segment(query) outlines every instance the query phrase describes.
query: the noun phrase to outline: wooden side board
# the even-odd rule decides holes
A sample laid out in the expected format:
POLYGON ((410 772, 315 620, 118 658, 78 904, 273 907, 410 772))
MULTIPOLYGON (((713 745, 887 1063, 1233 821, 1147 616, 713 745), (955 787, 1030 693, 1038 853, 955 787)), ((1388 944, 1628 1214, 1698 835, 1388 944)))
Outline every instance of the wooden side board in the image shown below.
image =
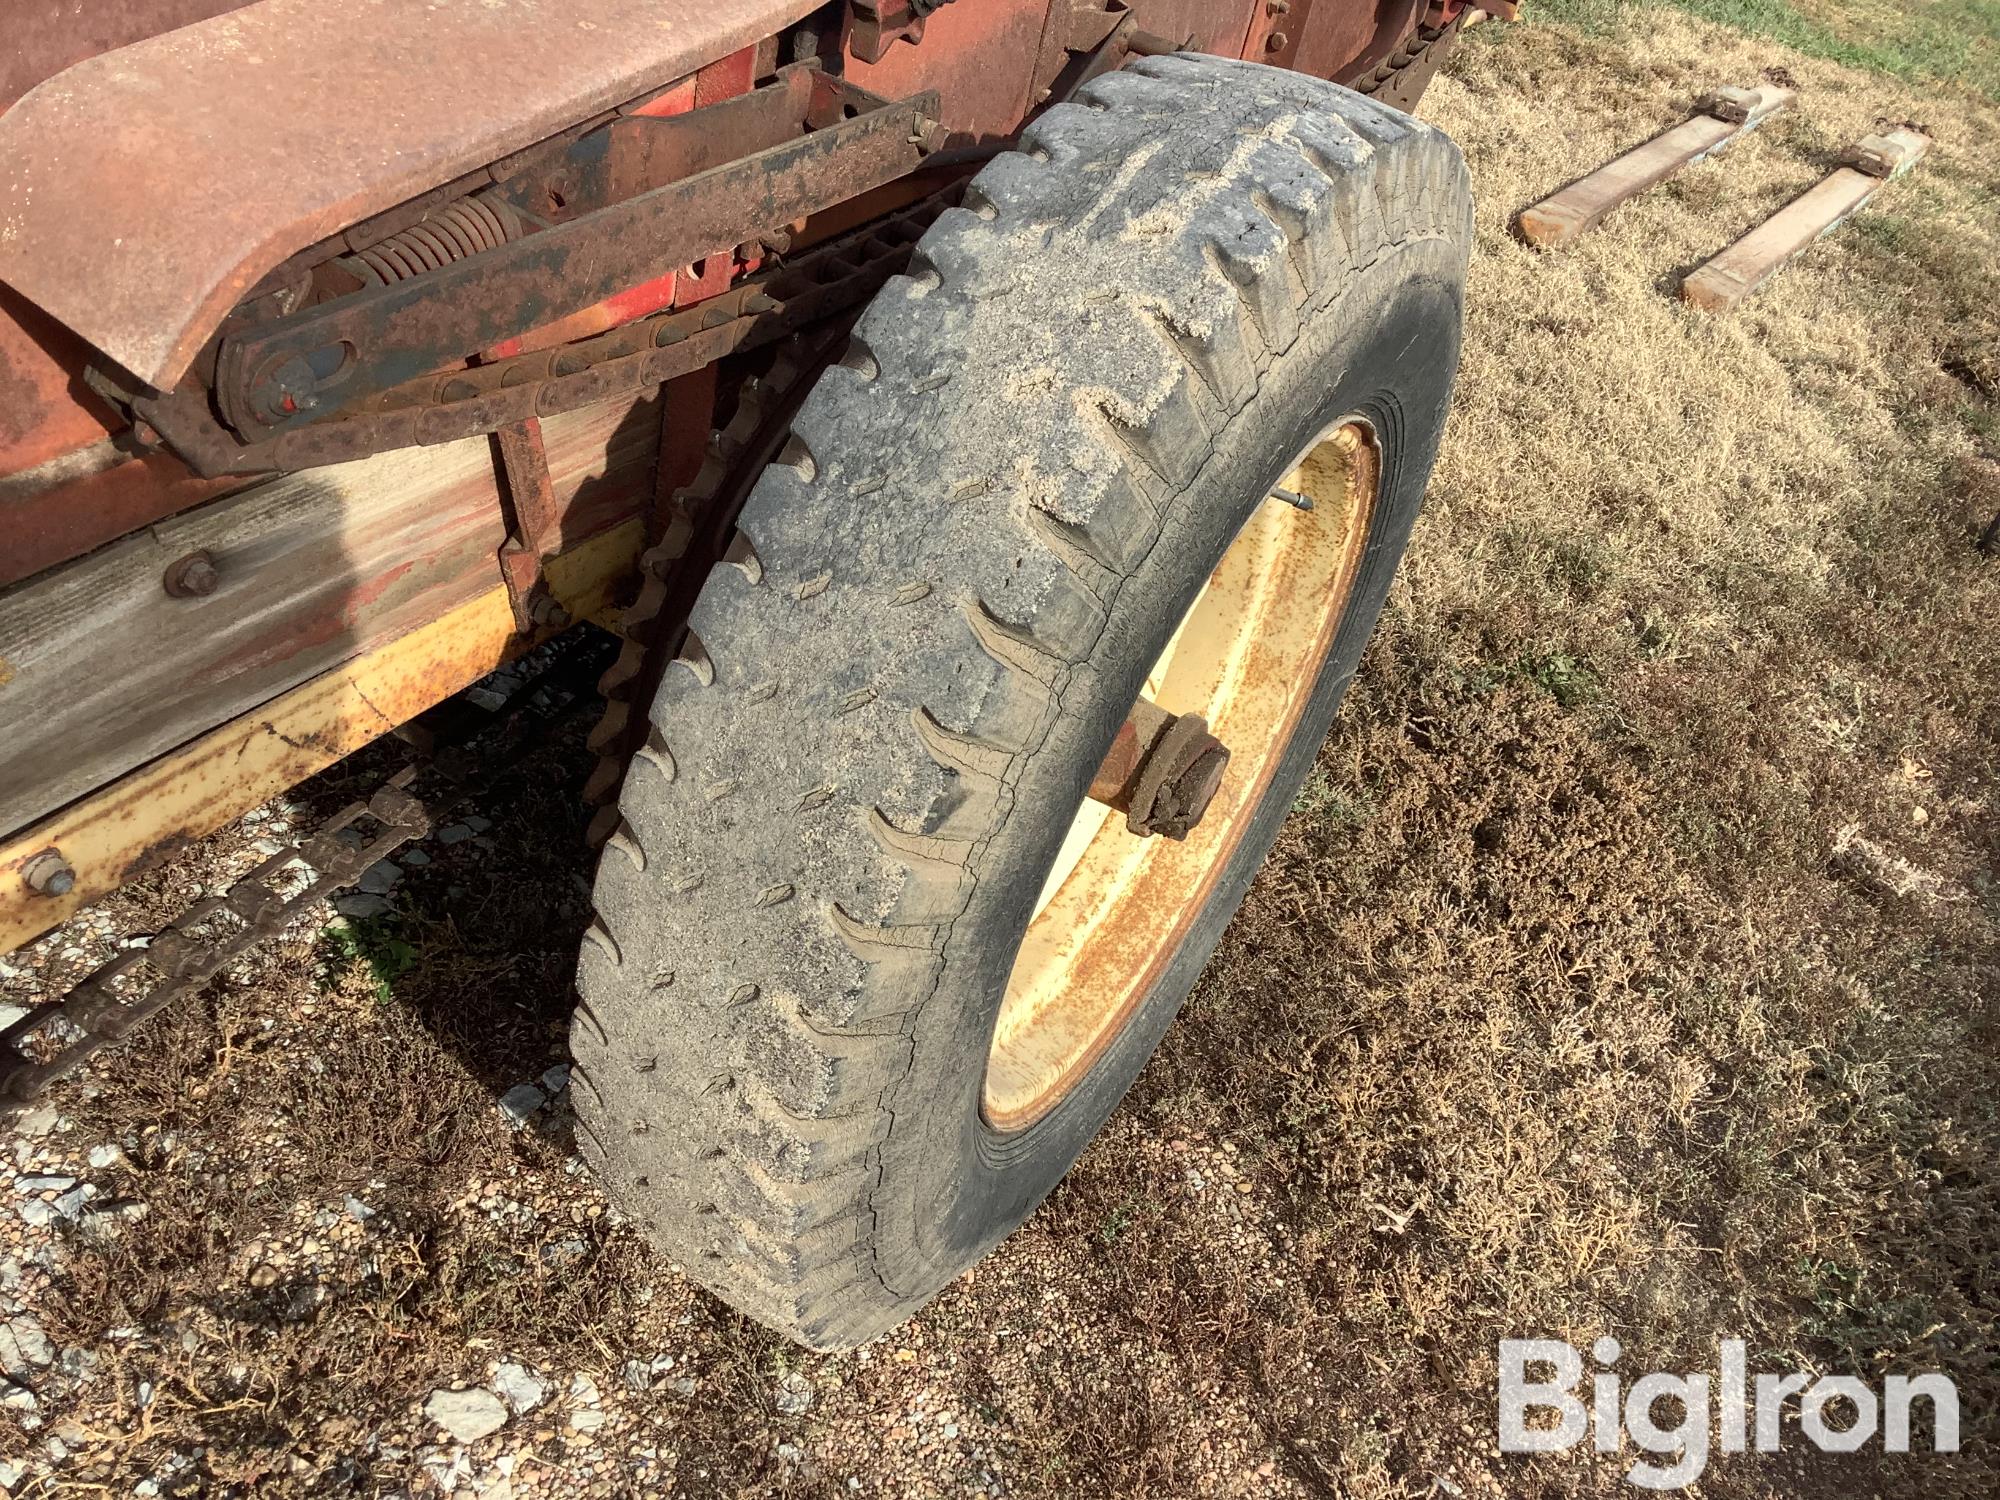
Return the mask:
POLYGON ((1515 226, 1522 239, 1542 249, 1566 246, 1594 227, 1611 211, 1689 165, 1725 149, 1790 104, 1792 91, 1769 86, 1753 90, 1723 89, 1704 97, 1694 116, 1620 156, 1520 213, 1515 226))
MULTIPOLYGON (((507 590, 495 585, 444 615, 303 683, 0 843, 0 955, 20 946, 183 848, 468 686, 531 643, 518 635, 507 590), (23 872, 36 855, 53 848, 74 871, 74 888, 58 897, 30 889, 23 872)), ((551 594, 578 618, 602 615, 615 580, 629 573, 644 536, 636 519, 603 533, 551 561, 546 578, 551 594)))
MULTIPOLYGON (((0 830, 19 828, 266 700, 486 593, 500 578, 495 557, 504 533, 490 441, 480 437, 287 476, 180 514, 0 595, 0 830), (174 597, 163 584, 168 568, 199 550, 213 558, 216 586, 206 596, 174 597)), ((564 512, 563 545, 618 522, 651 493, 658 408, 649 401, 611 403, 552 419, 546 426, 551 471, 564 512)))
POLYGON ((1733 308, 1800 253, 1848 219, 1886 183, 1912 168, 1928 149, 1929 140, 1913 130, 1901 129, 1867 137, 1846 152, 1841 166, 1683 279, 1681 299, 1702 311, 1717 312, 1733 308))

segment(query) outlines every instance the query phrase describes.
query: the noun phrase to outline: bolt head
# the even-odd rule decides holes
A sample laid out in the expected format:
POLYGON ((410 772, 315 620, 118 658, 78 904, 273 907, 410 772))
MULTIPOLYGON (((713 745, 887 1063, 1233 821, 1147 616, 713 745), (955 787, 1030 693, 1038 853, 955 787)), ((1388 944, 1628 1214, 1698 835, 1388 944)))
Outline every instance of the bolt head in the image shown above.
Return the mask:
POLYGON ((1289 36, 1283 31, 1274 31, 1268 36, 1266 45, 1267 51, 1274 52, 1282 51, 1289 43, 1289 36))
POLYGON ((315 410, 321 402, 317 393, 318 380, 310 364, 299 355, 288 355, 263 368, 250 393, 249 403, 256 418, 267 425, 277 425, 297 413, 315 410))
POLYGON ((75 886, 75 871, 57 849, 49 848, 31 857, 22 868, 22 876, 32 891, 40 895, 53 898, 68 895, 75 886))
POLYGON ((211 553, 203 548, 183 556, 169 565, 163 575, 163 586, 169 595, 182 598, 201 597, 212 594, 219 585, 219 574, 211 553))

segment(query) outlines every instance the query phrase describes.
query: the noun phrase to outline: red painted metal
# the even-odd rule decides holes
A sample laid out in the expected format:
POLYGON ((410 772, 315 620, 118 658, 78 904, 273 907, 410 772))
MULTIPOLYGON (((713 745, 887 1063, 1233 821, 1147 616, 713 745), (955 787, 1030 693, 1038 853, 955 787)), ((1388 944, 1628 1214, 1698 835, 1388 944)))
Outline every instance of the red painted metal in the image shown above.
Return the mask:
POLYGON ((145 382, 161 390, 175 384, 236 302, 287 256, 357 222, 658 87, 710 59, 736 52, 810 11, 815 0, 516 0, 504 7, 385 5, 376 0, 260 0, 259 4, 80 63, 31 91, 1 118, 0 277, 145 382))
MULTIPOLYGON (((521 168, 525 145, 609 111, 657 119, 737 96, 774 72, 780 27, 815 10, 814 0, 514 0, 506 6, 403 7, 365 0, 109 0, 14 0, 0 57, 0 154, 14 169, 0 178, 0 284, 0 587, 241 483, 197 478, 172 456, 106 445, 123 421, 82 383, 90 346, 20 293, 40 295, 144 375, 185 364, 248 282, 310 242, 377 240, 457 194, 521 168), (7 109, 21 91, 77 61, 82 63, 7 109)), ((1403 44, 1416 20, 1449 19, 1461 0, 1234 0, 955 0, 928 15, 920 42, 890 41, 878 62, 860 63, 825 36, 818 53, 859 85, 891 98, 934 87, 958 141, 1011 136, 1068 59, 1062 44, 1118 18, 1161 37, 1354 81, 1403 44)), ((716 296, 760 262, 753 245, 619 291, 488 354, 551 348, 716 296)), ((800 247, 922 194, 910 178, 816 215, 800 247)), ((693 420, 669 425, 667 446, 697 440, 693 420)), ((662 473, 679 473, 692 460, 661 452, 662 473)))
POLYGON ((852 36, 847 37, 846 75, 872 92, 896 99, 921 89, 936 89, 942 102, 943 122, 957 140, 988 140, 1013 134, 1030 106, 1030 88, 1051 7, 1048 0, 958 0, 926 18, 922 43, 894 42, 876 62, 861 61, 852 54, 852 36))

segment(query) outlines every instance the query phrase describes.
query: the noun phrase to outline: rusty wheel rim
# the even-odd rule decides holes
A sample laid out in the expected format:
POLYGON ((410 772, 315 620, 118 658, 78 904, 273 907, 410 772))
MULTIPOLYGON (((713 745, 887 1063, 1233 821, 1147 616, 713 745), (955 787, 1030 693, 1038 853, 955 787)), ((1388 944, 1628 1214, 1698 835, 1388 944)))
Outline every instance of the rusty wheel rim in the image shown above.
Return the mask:
POLYGON ((982 1090, 982 1114, 996 1131, 1021 1131, 1043 1117, 1082 1079, 1126 1025, 1240 844, 1303 713, 1345 610, 1374 516, 1380 469, 1377 439, 1366 424, 1352 416, 1332 424, 1303 450, 1278 487, 1311 500, 1310 510, 1271 501, 1253 511, 1148 675, 1143 694, 1174 714, 1200 713, 1232 753, 1226 777, 1206 815, 1184 841, 1135 837, 1109 808, 1086 799, 1078 809, 1045 882, 1010 974, 993 1035, 982 1090))

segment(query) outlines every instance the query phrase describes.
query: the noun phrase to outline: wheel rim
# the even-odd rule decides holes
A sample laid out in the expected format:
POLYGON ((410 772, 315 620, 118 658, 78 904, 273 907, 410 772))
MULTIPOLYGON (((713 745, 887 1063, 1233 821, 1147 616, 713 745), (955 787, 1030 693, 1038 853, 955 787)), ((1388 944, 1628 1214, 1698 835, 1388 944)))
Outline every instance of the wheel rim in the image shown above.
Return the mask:
POLYGON ((1232 753, 1227 773, 1207 813, 1183 841, 1136 837, 1120 814, 1086 798, 1077 811, 1045 882, 1010 975, 988 1056, 981 1111, 995 1130, 1020 1130, 1040 1119, 1082 1078, 1123 1028, 1240 843, 1307 702, 1345 608, 1374 514, 1380 469, 1377 441, 1365 423, 1349 417, 1331 425, 1300 453, 1279 486, 1312 501, 1309 511, 1271 500, 1253 511, 1148 675, 1144 695, 1173 714, 1200 713, 1232 753))

